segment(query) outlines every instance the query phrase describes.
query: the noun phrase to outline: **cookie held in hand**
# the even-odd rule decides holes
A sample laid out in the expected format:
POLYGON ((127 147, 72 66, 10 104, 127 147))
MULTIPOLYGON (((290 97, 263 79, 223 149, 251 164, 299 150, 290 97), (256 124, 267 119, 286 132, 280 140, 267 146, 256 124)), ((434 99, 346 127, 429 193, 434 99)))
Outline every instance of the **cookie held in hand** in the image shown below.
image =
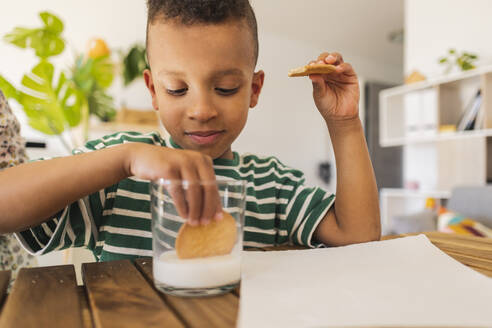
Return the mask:
POLYGON ((334 65, 326 64, 314 64, 312 65, 307 65, 289 70, 288 75, 290 77, 309 76, 307 75, 314 74, 328 74, 333 72, 337 69, 334 65))
POLYGON ((192 226, 188 224, 183 224, 179 230, 176 240, 175 245, 177 256, 181 259, 186 259, 224 255, 229 254, 232 250, 236 242, 237 236, 237 229, 235 219, 228 213, 223 210, 223 219, 219 220, 213 220, 207 225, 192 226))

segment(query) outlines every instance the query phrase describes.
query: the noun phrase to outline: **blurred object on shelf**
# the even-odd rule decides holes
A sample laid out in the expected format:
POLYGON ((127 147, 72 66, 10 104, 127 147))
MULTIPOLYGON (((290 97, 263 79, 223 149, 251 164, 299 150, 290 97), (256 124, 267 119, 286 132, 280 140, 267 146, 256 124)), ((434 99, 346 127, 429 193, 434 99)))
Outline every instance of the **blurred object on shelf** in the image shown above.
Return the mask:
POLYGON ((156 132, 166 135, 167 133, 163 126, 160 123, 158 117, 157 112, 153 110, 141 110, 122 108, 117 111, 117 114, 115 120, 111 122, 103 122, 99 120, 92 119, 91 121, 90 128, 91 138, 97 138, 117 132, 126 131, 131 131, 143 133, 156 132))
POLYGON ((446 205, 446 207, 450 212, 457 213, 465 217, 471 218, 487 227, 492 227, 492 185, 472 185, 457 187, 453 188, 452 194, 446 205))
POLYGON ((397 215, 392 218, 391 233, 397 234, 423 232, 436 230, 437 222, 437 215, 438 201, 440 204, 440 201, 432 197, 427 197, 425 201, 424 209, 420 211, 411 214, 397 215))
POLYGON ((470 70, 476 68, 474 62, 478 60, 478 54, 470 53, 465 51, 458 53, 456 49, 451 48, 448 51, 447 55, 439 58, 439 63, 445 66, 444 74, 450 73, 454 67, 458 67, 461 71, 465 71, 470 70))
POLYGON ((460 131, 472 130, 475 129, 475 125, 479 126, 483 125, 481 121, 478 125, 477 123, 477 119, 482 103, 482 94, 479 88, 477 91, 469 101, 465 108, 464 108, 461 116, 457 124, 457 130, 460 131))
POLYGON ((442 232, 455 233, 463 235, 467 235, 492 238, 492 230, 483 224, 475 220, 448 210, 444 208, 440 208, 440 213, 438 217, 438 230, 442 232))
POLYGON ((392 218, 392 224, 390 230, 390 234, 395 234, 412 233, 432 231, 436 230, 436 216, 434 212, 430 211, 422 211, 411 214, 405 215, 397 215, 392 218))
POLYGON ((418 82, 427 80, 426 79, 426 77, 418 71, 416 70, 415 69, 412 73, 405 78, 405 84, 409 84, 418 82))
POLYGON ((116 118, 116 123, 127 124, 131 124, 150 125, 159 126, 158 116, 156 110, 134 110, 126 108, 121 108, 118 112, 116 118))
POLYGON ((406 181, 405 184, 405 188, 407 189, 414 190, 418 190, 420 186, 418 181, 414 180, 416 181, 406 181))
POLYGON ((438 99, 437 90, 434 88, 428 88, 416 91, 405 94, 403 98, 405 130, 405 136, 410 137, 432 136, 437 134, 439 117, 438 116, 438 99))
POLYGON ((425 203, 425 209, 431 210, 435 211, 437 207, 436 206, 436 199, 432 197, 427 197, 425 203))
POLYGON ((441 125, 439 128, 439 132, 442 133, 451 133, 456 132, 457 128, 456 125, 452 124, 447 124, 449 125, 441 125))

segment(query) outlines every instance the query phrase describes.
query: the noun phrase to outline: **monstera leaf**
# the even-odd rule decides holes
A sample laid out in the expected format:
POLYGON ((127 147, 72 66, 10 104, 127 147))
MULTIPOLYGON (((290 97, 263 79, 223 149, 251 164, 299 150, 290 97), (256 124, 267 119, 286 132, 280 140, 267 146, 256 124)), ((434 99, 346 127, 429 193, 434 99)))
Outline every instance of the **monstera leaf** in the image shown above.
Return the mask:
POLYGON ((112 83, 114 75, 114 66, 108 56, 103 56, 95 59, 91 58, 87 58, 83 56, 79 56, 76 61, 75 65, 72 70, 72 78, 75 84, 84 94, 88 101, 89 108, 89 112, 97 116, 103 121, 111 121, 116 115, 116 111, 113 102, 113 98, 108 94, 105 91, 112 83))
POLYGON ((32 48, 38 57, 42 58, 46 58, 60 54, 65 49, 65 42, 60 36, 64 28, 61 20, 55 16, 47 12, 41 12, 40 16, 44 24, 44 26, 40 28, 31 28, 17 27, 11 32, 4 36, 4 41, 8 42, 21 48, 32 48))
POLYGON ((104 56, 93 60, 92 75, 96 81, 99 86, 103 89, 107 89, 112 83, 114 75, 114 66, 112 62, 108 56, 104 56))
POLYGON ((19 101, 19 92, 4 78, 0 74, 0 89, 4 94, 7 99, 12 98, 18 101, 19 101))
MULTIPOLYGON (((23 76, 20 87, 16 88, 0 75, 0 88, 7 98, 16 100, 23 108, 32 127, 48 135, 57 135, 69 152, 71 147, 64 139, 62 132, 83 123, 84 139, 87 140, 90 113, 94 113, 104 120, 111 120, 116 114, 113 104, 113 98, 104 92, 111 84, 113 80, 113 65, 107 53, 95 58, 78 58, 72 72, 55 74, 54 66, 49 62, 49 57, 57 55, 63 52, 65 47, 65 42, 61 35, 64 29, 62 21, 54 15, 47 12, 39 13, 43 26, 36 28, 17 27, 4 36, 3 40, 18 47, 26 49, 33 49, 40 62, 28 73, 23 76)), ((72 142, 76 139, 72 138, 72 142)))
POLYGON ((123 69, 124 85, 127 86, 133 81, 138 78, 142 76, 143 71, 148 68, 148 65, 146 55, 146 50, 144 45, 136 44, 130 49, 123 59, 123 69))
POLYGON ((18 102, 22 105, 32 127, 46 134, 53 135, 61 134, 67 125, 71 127, 77 126, 80 122, 81 118, 81 113, 80 109, 84 101, 82 94, 74 87, 71 81, 67 79, 62 72, 58 79, 57 85, 53 87, 53 82, 54 68, 52 64, 46 61, 42 61, 33 68, 31 72, 25 75, 22 79, 22 87, 19 94, 18 102))

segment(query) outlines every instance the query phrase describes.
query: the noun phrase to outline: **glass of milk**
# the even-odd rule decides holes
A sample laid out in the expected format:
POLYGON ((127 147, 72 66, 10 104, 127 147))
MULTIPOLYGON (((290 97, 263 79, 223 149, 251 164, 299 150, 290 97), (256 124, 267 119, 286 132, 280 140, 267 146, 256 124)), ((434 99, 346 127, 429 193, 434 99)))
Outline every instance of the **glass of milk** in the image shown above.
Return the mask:
POLYGON ((190 185, 189 181, 160 179, 151 182, 150 187, 152 222, 153 248, 153 275, 155 287, 164 293, 181 296, 205 296, 225 294, 239 285, 241 274, 241 255, 243 244, 243 229, 246 198, 246 181, 224 180, 219 180, 211 182, 191 182, 203 187, 207 184, 213 183, 217 185, 223 209, 235 219, 237 231, 237 240, 230 254, 216 256, 186 259, 181 259, 176 255, 175 244, 177 233, 186 220, 178 215, 172 196, 179 192, 185 194, 190 185))

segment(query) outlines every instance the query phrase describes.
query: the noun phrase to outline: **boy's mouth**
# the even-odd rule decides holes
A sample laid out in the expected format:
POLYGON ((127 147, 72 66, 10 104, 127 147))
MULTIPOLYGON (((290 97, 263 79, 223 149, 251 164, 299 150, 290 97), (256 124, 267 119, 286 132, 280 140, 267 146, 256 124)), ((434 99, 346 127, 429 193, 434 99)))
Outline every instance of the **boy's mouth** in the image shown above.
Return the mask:
POLYGON ((226 130, 208 130, 206 131, 195 131, 185 132, 185 136, 186 135, 191 138, 194 142, 201 145, 205 145, 210 144, 216 141, 225 131, 226 130))

